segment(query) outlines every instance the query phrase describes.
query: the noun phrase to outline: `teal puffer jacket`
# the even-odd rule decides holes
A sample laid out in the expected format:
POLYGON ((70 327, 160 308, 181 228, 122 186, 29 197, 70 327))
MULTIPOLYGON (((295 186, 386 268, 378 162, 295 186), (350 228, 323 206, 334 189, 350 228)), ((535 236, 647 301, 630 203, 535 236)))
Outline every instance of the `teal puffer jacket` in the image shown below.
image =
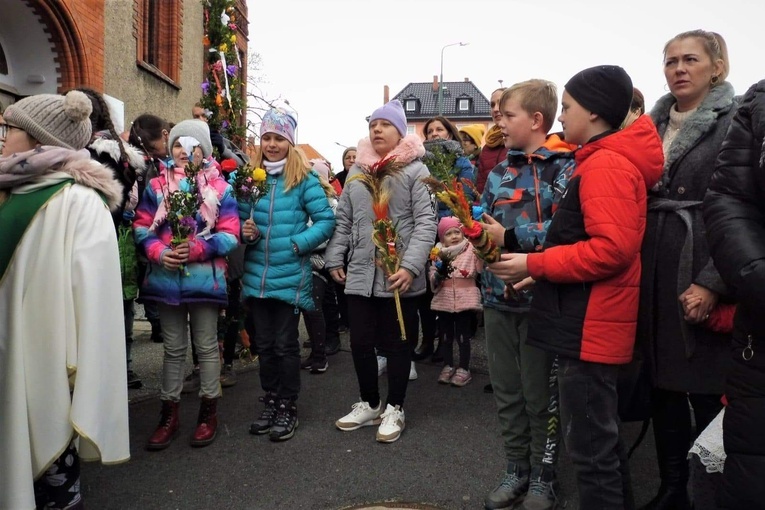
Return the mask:
MULTIPOLYGON (((313 250, 331 237, 335 224, 334 215, 324 191, 316 174, 312 172, 298 185, 285 192, 283 174, 267 177, 271 186, 269 193, 254 206, 253 217, 261 235, 254 243, 248 244, 245 254, 243 284, 243 298, 272 298, 291 304, 297 308, 313 310, 312 291, 312 271, 310 255, 313 250), (312 226, 306 226, 310 218, 312 226), (297 254, 293 247, 297 246, 297 254)), ((242 223, 250 217, 250 204, 245 202, 239 202, 239 215, 242 223)))

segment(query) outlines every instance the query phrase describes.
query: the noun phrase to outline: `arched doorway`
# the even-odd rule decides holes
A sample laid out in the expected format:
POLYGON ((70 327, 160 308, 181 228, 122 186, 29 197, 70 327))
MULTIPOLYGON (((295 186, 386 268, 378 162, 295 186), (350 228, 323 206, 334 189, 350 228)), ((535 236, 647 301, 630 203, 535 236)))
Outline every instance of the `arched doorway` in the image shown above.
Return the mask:
POLYGON ((6 74, 0 73, 0 100, 5 105, 24 96, 43 93, 57 93, 75 86, 90 83, 87 60, 82 41, 65 1, 57 0, 0 0, 0 10, 5 18, 14 22, 0 24, 0 46, 6 62, 6 74))

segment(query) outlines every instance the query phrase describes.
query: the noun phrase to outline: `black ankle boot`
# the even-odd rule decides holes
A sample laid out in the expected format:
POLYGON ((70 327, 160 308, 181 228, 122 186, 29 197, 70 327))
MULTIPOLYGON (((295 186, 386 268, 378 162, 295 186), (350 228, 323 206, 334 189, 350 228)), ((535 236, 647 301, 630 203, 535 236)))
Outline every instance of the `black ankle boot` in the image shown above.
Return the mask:
POLYGON ((689 477, 689 466, 687 455, 691 442, 690 419, 687 398, 684 394, 680 394, 666 390, 655 390, 653 398, 653 426, 661 484, 658 494, 645 506, 640 510, 690 510, 691 506, 687 492, 687 488, 689 477))
POLYGON ((434 348, 431 360, 434 363, 439 363, 443 362, 444 357, 443 350, 443 342, 441 338, 438 339, 438 345, 434 348))
POLYGON ((691 507, 686 488, 677 488, 661 486, 657 495, 646 505, 638 510, 690 510, 691 507))
POLYGON ((151 322, 151 329, 152 327, 151 338, 152 342, 157 343, 163 343, 163 339, 161 331, 161 327, 160 322, 155 320, 151 322))
POLYGON ((427 340, 423 338, 422 342, 418 349, 416 349, 412 356, 412 361, 421 361, 432 355, 434 351, 433 339, 427 340))

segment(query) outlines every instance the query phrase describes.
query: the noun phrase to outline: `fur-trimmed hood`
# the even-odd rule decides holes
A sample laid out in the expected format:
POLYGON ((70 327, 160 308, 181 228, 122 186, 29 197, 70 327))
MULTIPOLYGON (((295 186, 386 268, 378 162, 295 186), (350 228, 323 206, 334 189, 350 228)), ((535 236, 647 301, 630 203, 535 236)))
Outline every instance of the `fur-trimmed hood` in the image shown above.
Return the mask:
MULTIPOLYGON (((121 155, 118 141, 109 138, 97 138, 87 147, 103 162, 102 157, 108 156, 116 165, 120 160, 121 155)), ((143 154, 140 150, 126 142, 123 142, 123 147, 128 159, 128 163, 135 171, 136 175, 144 174, 146 170, 146 162, 143 154)))
MULTIPOLYGON (((425 149, 421 140, 418 135, 410 134, 403 138, 397 146, 388 154, 384 157, 395 157, 397 161, 403 164, 407 164, 425 155, 425 149)), ((369 167, 382 159, 376 152, 373 147, 370 139, 368 137, 359 141, 357 152, 356 164, 362 167, 369 167)))
MULTIPOLYGON (((727 113, 735 106, 734 95, 734 90, 731 84, 727 82, 723 83, 711 89, 706 97, 696 110, 686 120, 673 142, 669 150, 665 161, 664 170, 666 174, 673 164, 697 144, 699 140, 714 127, 719 117, 727 113)), ((670 109, 677 103, 675 97, 670 93, 660 98, 655 105, 650 114, 661 137, 665 134, 669 120, 670 109)))
POLYGON ((76 183, 93 189, 101 194, 105 198, 110 211, 117 211, 121 206, 123 190, 122 186, 118 180, 114 178, 112 171, 106 166, 91 159, 72 160, 62 166, 59 171, 66 173, 73 177, 76 183))

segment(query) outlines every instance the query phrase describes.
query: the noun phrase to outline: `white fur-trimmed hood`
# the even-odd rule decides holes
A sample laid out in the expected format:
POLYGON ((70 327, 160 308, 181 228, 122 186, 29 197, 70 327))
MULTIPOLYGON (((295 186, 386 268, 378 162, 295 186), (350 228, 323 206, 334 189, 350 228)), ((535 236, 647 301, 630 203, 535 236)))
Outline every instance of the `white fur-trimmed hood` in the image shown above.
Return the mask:
MULTIPOLYGON (((100 157, 107 156, 117 164, 120 160, 121 155, 118 141, 108 138, 96 138, 88 147, 100 157)), ((128 159, 128 163, 135 171, 136 175, 144 174, 146 170, 146 162, 143 153, 137 148, 123 141, 123 147, 128 159)))

